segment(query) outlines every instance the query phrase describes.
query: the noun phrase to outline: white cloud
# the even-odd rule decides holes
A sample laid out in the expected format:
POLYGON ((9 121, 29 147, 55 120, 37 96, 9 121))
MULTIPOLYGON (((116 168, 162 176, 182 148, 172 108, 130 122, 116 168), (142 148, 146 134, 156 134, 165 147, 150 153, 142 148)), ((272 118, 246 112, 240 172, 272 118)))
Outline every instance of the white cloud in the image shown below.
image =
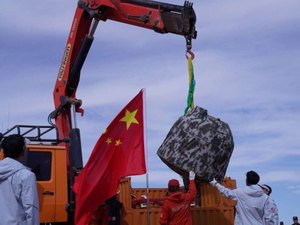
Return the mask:
POLYGON ((276 170, 268 172, 265 172, 263 175, 265 181, 267 182, 286 181, 291 181, 298 182, 300 181, 299 176, 299 169, 292 171, 276 170))
POLYGON ((300 185, 296 185, 292 186, 289 186, 288 189, 290 190, 294 193, 298 195, 300 195, 300 185))

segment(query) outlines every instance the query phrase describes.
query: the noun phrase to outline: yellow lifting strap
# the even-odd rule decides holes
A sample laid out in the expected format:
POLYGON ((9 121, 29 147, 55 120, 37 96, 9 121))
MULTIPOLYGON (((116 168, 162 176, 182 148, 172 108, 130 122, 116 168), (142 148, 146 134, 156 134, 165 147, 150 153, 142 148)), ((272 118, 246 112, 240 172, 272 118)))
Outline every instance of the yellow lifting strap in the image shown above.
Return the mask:
POLYGON ((194 92, 196 83, 194 77, 194 73, 192 61, 194 58, 194 54, 192 51, 188 50, 187 51, 186 56, 188 64, 188 68, 189 82, 189 87, 187 101, 187 105, 185 109, 184 114, 186 114, 189 110, 193 110, 194 108, 194 92))

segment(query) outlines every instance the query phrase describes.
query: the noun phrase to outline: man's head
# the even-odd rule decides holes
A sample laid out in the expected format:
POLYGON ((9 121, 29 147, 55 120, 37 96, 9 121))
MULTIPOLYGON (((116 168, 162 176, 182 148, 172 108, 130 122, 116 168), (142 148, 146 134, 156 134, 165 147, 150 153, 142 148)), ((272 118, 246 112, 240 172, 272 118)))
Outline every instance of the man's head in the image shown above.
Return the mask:
POLYGON ((297 216, 293 216, 293 220, 295 222, 293 223, 298 222, 298 217, 297 216))
POLYGON ((21 135, 17 134, 13 134, 6 137, 5 137, 1 143, 1 147, 3 150, 4 157, 9 157, 13 159, 18 159, 19 157, 24 155, 24 152, 26 148, 26 145, 25 140, 21 135))
POLYGON ((261 187, 263 190, 265 194, 270 195, 272 192, 272 188, 268 185, 264 184, 262 185, 261 186, 261 187))
POLYGON ((175 192, 179 190, 179 181, 175 179, 171 179, 173 180, 169 180, 168 185, 168 191, 171 192, 175 192))
POLYGON ((246 184, 249 185, 254 185, 258 184, 258 183, 260 179, 259 175, 254 171, 248 171, 246 174, 246 184))

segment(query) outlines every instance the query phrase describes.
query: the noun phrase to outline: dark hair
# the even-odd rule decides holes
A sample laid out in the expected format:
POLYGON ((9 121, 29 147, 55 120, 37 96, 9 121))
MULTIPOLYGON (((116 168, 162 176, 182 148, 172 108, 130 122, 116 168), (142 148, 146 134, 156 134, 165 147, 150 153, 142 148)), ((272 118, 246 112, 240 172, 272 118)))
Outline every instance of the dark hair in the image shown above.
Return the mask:
POLYGON ((1 143, 1 146, 3 150, 4 157, 9 157, 14 159, 18 158, 25 149, 26 148, 26 144, 24 139, 21 135, 17 134, 13 134, 6 137, 5 137, 1 143))
POLYGON ((259 175, 254 171, 248 171, 246 175, 247 186, 248 185, 254 185, 258 184, 258 183, 260 179, 259 175))
POLYGON ((263 188, 261 189, 266 189, 268 192, 267 196, 268 194, 269 196, 272 192, 272 188, 268 185, 264 184, 260 186, 263 188))

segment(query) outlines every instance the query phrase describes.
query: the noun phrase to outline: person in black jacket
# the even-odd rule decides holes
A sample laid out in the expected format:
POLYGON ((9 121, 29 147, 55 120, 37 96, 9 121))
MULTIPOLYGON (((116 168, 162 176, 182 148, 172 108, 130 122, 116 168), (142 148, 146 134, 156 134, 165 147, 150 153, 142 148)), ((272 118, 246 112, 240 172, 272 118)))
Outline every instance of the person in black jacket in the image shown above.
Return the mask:
POLYGON ((117 194, 110 198, 111 199, 106 200, 106 203, 108 207, 109 222, 108 225, 120 225, 121 223, 121 217, 123 216, 124 212, 124 207, 122 203, 119 200, 118 194, 117 194))

